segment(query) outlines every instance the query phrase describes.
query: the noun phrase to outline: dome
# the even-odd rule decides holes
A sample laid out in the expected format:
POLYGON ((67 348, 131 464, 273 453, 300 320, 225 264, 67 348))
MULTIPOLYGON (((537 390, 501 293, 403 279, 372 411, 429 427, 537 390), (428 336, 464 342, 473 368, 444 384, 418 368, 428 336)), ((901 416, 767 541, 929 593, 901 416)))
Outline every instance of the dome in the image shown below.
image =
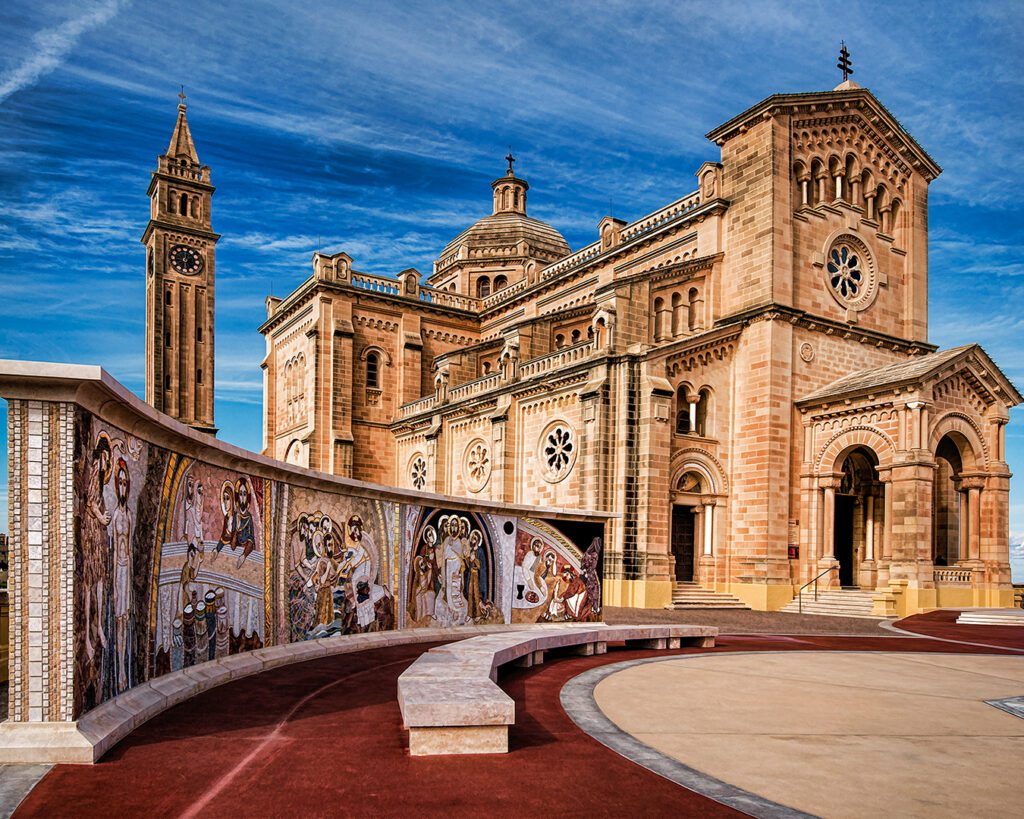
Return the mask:
POLYGON ((468 251, 517 246, 523 240, 529 247, 527 254, 531 256, 560 258, 570 253, 569 245, 563 236, 549 224, 517 212, 501 212, 482 218, 463 231, 445 247, 440 257, 439 264, 458 254, 460 249, 465 246, 468 251))
POLYGON ((481 263, 490 264, 501 259, 517 259, 522 263, 530 259, 542 264, 551 263, 569 254, 570 248, 564 237, 555 229, 546 223, 528 216, 526 212, 527 193, 529 186, 525 179, 516 176, 513 170, 514 157, 510 154, 506 158, 509 163, 507 174, 492 182, 493 200, 492 214, 479 220, 456 236, 445 248, 435 264, 435 276, 443 275, 461 261, 467 261, 472 265, 481 263))

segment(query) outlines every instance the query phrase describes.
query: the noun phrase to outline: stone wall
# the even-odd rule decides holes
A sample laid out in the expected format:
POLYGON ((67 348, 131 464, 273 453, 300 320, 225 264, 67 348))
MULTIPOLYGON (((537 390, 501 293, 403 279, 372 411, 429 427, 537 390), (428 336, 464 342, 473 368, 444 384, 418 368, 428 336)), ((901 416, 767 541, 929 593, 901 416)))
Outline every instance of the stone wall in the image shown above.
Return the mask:
POLYGON ((149 408, 98 368, 6 362, 0 367, 0 393, 9 400, 11 548, 11 721, 69 721, 146 680, 187 667, 261 647, 333 635, 407 628, 599 619, 604 517, 583 513, 507 506, 391 489, 329 476, 254 455, 190 430, 149 408))

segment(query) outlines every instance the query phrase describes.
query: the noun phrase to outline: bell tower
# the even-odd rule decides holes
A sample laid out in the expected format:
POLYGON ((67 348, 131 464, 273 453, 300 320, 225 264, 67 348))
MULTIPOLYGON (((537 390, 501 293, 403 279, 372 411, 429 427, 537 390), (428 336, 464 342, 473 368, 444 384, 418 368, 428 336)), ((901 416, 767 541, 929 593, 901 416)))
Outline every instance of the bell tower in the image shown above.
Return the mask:
POLYGON ((179 94, 178 116, 168 149, 159 157, 149 185, 150 218, 141 240, 146 249, 146 400, 155 408, 200 431, 215 435, 214 407, 215 246, 220 236, 211 229, 211 204, 214 188, 210 183, 210 168, 199 161, 186 116, 185 94, 179 94))

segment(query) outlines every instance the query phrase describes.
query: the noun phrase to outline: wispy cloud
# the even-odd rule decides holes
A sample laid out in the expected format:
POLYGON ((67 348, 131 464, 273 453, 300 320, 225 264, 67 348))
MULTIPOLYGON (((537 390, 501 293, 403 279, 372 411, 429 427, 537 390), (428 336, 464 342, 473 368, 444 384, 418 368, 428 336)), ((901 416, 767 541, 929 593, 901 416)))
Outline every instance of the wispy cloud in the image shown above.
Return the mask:
POLYGON ((108 22, 126 4, 121 0, 108 0, 95 6, 88 11, 55 27, 37 32, 32 39, 32 52, 27 58, 11 71, 0 78, 0 102, 15 93, 31 86, 41 77, 59 67, 84 34, 108 22))

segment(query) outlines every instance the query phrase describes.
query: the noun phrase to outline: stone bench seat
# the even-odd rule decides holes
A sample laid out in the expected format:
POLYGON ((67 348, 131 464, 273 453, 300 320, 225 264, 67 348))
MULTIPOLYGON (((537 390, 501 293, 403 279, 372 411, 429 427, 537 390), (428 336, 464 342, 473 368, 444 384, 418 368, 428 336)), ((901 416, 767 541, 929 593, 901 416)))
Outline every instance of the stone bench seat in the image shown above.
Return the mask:
POLYGON ((398 701, 409 736, 410 754, 415 755, 482 753, 505 753, 508 749, 508 726, 515 723, 515 703, 497 684, 499 668, 510 663, 527 666, 542 663, 546 651, 568 649, 586 655, 605 653, 608 642, 624 642, 629 646, 657 649, 678 648, 682 645, 713 646, 718 630, 714 627, 670 624, 609 626, 602 623, 531 625, 509 632, 487 634, 433 648, 414 661, 398 679, 398 701))

